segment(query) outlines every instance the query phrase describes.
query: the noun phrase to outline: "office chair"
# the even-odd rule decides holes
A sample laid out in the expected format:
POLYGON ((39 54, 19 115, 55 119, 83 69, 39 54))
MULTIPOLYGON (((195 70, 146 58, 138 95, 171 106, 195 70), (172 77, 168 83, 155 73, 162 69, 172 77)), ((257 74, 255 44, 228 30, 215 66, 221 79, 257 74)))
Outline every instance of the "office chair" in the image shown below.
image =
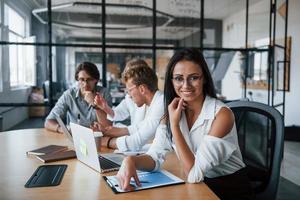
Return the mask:
POLYGON ((234 113, 237 130, 239 144, 244 161, 248 170, 248 176, 258 199, 271 200, 276 199, 277 192, 280 174, 280 169, 283 152, 284 128, 283 116, 274 108, 258 102, 240 101, 234 101, 227 104, 234 113))
MULTIPOLYGON (((63 93, 58 91, 64 91, 59 87, 59 83, 55 82, 52 82, 52 98, 54 103, 56 103, 61 95, 63 93)), ((47 102, 49 102, 50 86, 49 80, 45 80, 47 81, 43 82, 44 97, 44 101, 47 102)))

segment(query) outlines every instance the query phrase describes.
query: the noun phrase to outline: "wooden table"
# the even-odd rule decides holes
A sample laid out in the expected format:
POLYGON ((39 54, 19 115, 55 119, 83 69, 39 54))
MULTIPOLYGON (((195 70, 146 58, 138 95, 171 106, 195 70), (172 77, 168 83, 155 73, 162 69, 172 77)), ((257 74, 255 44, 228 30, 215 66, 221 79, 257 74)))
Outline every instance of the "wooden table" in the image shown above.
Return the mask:
MULTIPOLYGON (((64 145, 73 146, 63 135, 47 131, 44 129, 26 129, 23 130, 0 132, 0 199, 10 199, 14 200, 19 199, 40 199, 44 200, 49 199, 82 199, 86 200, 99 199, 128 199, 132 200, 136 199, 140 200, 151 199, 155 200, 162 199, 167 200, 172 199, 192 199, 211 200, 219 198, 203 183, 195 184, 185 184, 158 188, 141 191, 115 195, 103 179, 101 174, 93 170, 76 159, 55 162, 49 164, 67 164, 68 167, 60 185, 55 187, 33 188, 25 188, 24 185, 31 176, 38 166, 44 164, 33 156, 27 156, 26 151, 31 150, 51 144, 64 145)), ((167 161, 164 165, 164 169, 182 178, 185 178, 175 154, 169 154, 167 161)), ((116 174, 112 172, 104 175, 116 174)))

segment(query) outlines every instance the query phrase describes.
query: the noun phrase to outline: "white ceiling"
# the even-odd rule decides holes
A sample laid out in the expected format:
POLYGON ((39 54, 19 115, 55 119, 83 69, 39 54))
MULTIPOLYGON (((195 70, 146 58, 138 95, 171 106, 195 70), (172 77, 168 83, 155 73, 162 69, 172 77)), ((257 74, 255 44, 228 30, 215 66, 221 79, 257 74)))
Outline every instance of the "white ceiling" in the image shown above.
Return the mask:
MULTIPOLYGON (((99 37, 101 34, 101 24, 98 23, 101 15, 101 6, 91 5, 80 5, 74 6, 71 3, 76 1, 64 0, 52 0, 52 8, 54 12, 53 16, 58 16, 56 19, 58 23, 53 23, 54 26, 53 31, 63 37, 99 37), (100 27, 97 29, 84 30, 60 24, 59 23, 65 23, 80 26, 91 26, 100 27), (85 17, 92 20, 84 20, 85 17)), ((200 0, 157 0, 157 10, 162 13, 157 13, 157 17, 161 17, 161 24, 157 26, 157 38, 164 39, 182 39, 200 30, 192 24, 188 25, 191 18, 200 18, 200 0), (175 22, 175 19, 180 22, 180 25, 172 25, 169 23, 175 22)), ((114 38, 152 38, 152 22, 148 20, 152 15, 152 10, 140 7, 131 8, 117 7, 106 7, 106 13, 112 17, 107 17, 107 37, 114 38), (122 21, 116 22, 113 18, 114 14, 116 16, 121 16, 122 21), (127 29, 108 29, 111 28, 117 28, 127 27, 127 29), (129 20, 130 16, 134 16, 134 20, 129 20), (137 24, 129 24, 135 22, 136 19, 137 24), (115 23, 109 23, 110 21, 115 23)), ((246 5, 246 0, 205 0, 204 13, 205 18, 221 20, 241 10, 245 9, 246 5)), ((106 3, 110 4, 126 4, 144 6, 148 8, 152 8, 152 0, 106 0, 106 3)), ((31 5, 39 9, 43 8, 46 12, 46 0, 32 0, 31 5)), ((82 0, 79 2, 96 3, 101 3, 101 0, 82 0)), ((250 0, 248 4, 252 5, 262 0, 250 0)))

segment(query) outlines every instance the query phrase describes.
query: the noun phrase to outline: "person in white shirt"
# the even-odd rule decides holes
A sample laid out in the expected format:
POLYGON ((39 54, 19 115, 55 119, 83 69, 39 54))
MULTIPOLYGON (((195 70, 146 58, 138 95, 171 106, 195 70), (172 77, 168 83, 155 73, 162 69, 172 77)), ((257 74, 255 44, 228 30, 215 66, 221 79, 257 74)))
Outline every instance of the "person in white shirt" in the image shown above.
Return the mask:
POLYGON ((129 184, 132 177, 135 180, 136 184, 140 185, 136 170, 141 170, 152 171, 159 170, 168 152, 174 149, 186 175, 187 182, 192 183, 197 183, 203 181, 222 199, 252 199, 254 196, 245 169, 238 143, 236 130, 233 113, 228 107, 216 98, 213 82, 208 68, 203 56, 197 49, 190 48, 176 52, 170 60, 168 64, 165 78, 164 97, 164 110, 165 114, 156 132, 155 138, 149 150, 145 155, 135 156, 129 156, 125 158, 117 175, 120 187, 126 190, 133 190, 132 186, 129 184))
POLYGON ((158 90, 157 82, 158 82, 155 72, 149 67, 145 61, 141 60, 133 60, 128 62, 125 72, 123 73, 123 77, 127 89, 128 95, 116 108, 112 109, 107 104, 105 100, 99 95, 97 95, 94 102, 97 107, 107 113, 108 117, 111 121, 116 121, 123 120, 130 116, 131 120, 131 125, 124 127, 117 127, 113 126, 105 127, 101 126, 102 122, 99 121, 99 129, 104 133, 104 137, 101 138, 101 146, 105 146, 111 148, 116 148, 121 151, 141 151, 145 145, 153 139, 160 120, 163 115, 163 93, 158 90))

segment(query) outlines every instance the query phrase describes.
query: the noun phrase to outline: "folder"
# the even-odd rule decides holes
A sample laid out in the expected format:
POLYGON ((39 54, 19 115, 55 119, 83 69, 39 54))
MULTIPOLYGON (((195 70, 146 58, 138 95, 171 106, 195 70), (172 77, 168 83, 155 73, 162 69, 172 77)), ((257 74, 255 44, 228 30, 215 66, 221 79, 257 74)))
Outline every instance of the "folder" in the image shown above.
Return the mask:
POLYGON ((67 168, 67 165, 42 165, 44 166, 39 166, 30 178, 25 185, 26 188, 39 187, 56 186, 60 184, 65 172, 67 168))
POLYGON ((181 184, 185 183, 183 180, 172 174, 171 173, 164 170, 160 170, 162 171, 148 172, 138 172, 137 174, 141 183, 140 187, 136 185, 134 180, 132 179, 129 183, 134 187, 134 191, 125 191, 120 188, 118 184, 119 184, 117 179, 116 176, 103 176, 104 180, 106 181, 108 185, 113 191, 113 192, 117 194, 122 193, 130 192, 148 189, 166 186, 181 184))
POLYGON ((76 152, 73 150, 69 150, 67 151, 62 151, 49 154, 43 155, 38 155, 37 158, 43 162, 45 163, 57 161, 69 159, 76 158, 76 152))

